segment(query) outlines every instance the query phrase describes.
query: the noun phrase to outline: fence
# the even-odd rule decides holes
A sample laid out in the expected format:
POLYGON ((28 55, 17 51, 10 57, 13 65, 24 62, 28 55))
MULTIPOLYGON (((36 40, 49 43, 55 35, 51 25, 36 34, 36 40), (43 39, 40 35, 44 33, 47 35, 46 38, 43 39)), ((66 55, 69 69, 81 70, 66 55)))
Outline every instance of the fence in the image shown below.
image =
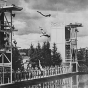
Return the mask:
MULTIPOLYGON (((45 70, 43 71, 42 71, 38 69, 38 70, 25 71, 19 72, 21 71, 15 72, 14 71, 12 75, 13 81, 14 82, 18 82, 23 81, 36 79, 48 77, 59 75, 71 73, 71 68, 68 66, 57 67, 59 66, 56 67, 43 69, 45 70)), ((6 79, 7 79, 7 83, 11 82, 10 81, 9 78, 10 80, 9 76, 10 77, 9 75, 6 79)), ((3 81, 1 76, 0 80, 0 84, 4 83, 1 81, 3 81)), ((7 74, 7 73, 4 74, 10 75, 10 73, 7 74)))

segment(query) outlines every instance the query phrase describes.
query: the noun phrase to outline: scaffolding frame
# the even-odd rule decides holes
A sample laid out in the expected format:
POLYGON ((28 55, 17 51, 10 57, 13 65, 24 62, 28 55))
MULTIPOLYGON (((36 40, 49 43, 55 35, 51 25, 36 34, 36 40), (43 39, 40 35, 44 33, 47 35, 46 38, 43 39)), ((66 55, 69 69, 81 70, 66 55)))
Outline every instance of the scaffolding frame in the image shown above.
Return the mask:
POLYGON ((13 5, 9 5, 11 6, 6 6, 0 7, 0 13, 2 13, 3 11, 4 15, 4 19, 7 21, 4 21, 3 30, 0 29, 0 32, 6 32, 7 33, 8 32, 10 36, 9 39, 9 43, 10 45, 5 47, 5 48, 0 49, 0 57, 2 58, 2 62, 0 64, 1 69, 2 67, 2 72, 1 71, 0 73, 2 73, 2 76, 0 79, 1 79, 1 84, 3 84, 3 85, 8 83, 12 83, 12 32, 15 31, 14 27, 12 23, 13 15, 12 11, 21 11, 23 8, 13 5), (8 73, 10 73, 9 82, 6 82, 5 84, 5 67, 9 67, 10 68, 10 72, 8 73), (8 20, 6 16, 6 13, 9 13, 10 15, 10 23, 8 20), (4 59, 5 61, 5 59, 9 62, 5 63, 4 59), (9 53, 10 57, 7 56, 9 53))
MULTIPOLYGON (((72 67, 75 63, 76 65, 76 73, 78 70, 77 66, 78 67, 77 54, 77 32, 79 32, 77 28, 78 27, 82 27, 82 24, 81 23, 77 23, 73 24, 71 23, 68 25, 65 26, 68 27, 70 31, 70 37, 69 41, 66 41, 66 43, 69 43, 70 47, 70 58, 69 63, 70 61, 70 67, 72 67), (75 47, 74 51, 75 49, 74 53, 75 52, 74 60, 73 61, 72 50, 74 46, 75 47), (73 31, 71 30, 74 30, 75 36, 74 35, 72 39, 72 37, 73 31), (72 33, 72 34, 71 35, 71 33, 72 33)), ((66 60, 68 60, 67 58, 66 60)))

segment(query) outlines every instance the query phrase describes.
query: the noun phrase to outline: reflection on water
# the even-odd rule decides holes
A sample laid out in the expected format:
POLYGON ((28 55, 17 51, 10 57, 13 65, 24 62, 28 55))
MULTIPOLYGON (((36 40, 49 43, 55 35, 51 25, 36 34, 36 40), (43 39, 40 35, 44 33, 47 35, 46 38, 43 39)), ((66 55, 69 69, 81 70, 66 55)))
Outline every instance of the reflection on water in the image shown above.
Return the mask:
MULTIPOLYGON (((47 82, 46 82, 39 84, 25 87, 22 88, 71 88, 71 82, 72 78, 66 78, 64 79, 60 79, 47 82)), ((75 88, 76 88, 76 87, 75 86, 75 88)))
POLYGON ((88 88, 88 75, 87 74, 85 75, 77 75, 70 77, 61 79, 59 78, 52 80, 47 81, 49 80, 46 81, 48 82, 39 83, 41 84, 31 85, 27 85, 24 87, 18 87, 21 88, 88 88))

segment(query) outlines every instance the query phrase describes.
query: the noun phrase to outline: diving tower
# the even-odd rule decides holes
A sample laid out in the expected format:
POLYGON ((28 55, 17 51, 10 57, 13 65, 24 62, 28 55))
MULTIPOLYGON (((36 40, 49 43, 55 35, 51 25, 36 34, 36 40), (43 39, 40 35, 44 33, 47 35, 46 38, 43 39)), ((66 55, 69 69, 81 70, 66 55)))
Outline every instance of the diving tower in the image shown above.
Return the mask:
POLYGON ((61 21, 54 21, 56 22, 52 22, 51 25, 51 44, 56 43, 57 49, 57 51, 61 54, 62 62, 64 65, 70 65, 70 67, 71 67, 73 72, 77 72, 78 71, 77 68, 78 70, 77 65, 78 64, 77 57, 77 37, 78 27, 82 27, 82 24, 80 23, 71 23, 67 25, 66 26, 65 22, 61 21))
POLYGON ((14 15, 13 10, 14 12, 17 11, 21 11, 23 8, 17 6, 13 4, 8 6, 7 5, 1 6, 0 7, 0 84, 4 85, 10 83, 12 83, 12 46, 13 48, 12 41, 12 35, 13 31, 16 31, 14 26, 12 22, 13 17, 15 17, 15 13, 14 15), (8 17, 8 15, 10 19, 9 20, 7 19, 8 17), (6 75, 7 72, 8 75, 6 75))

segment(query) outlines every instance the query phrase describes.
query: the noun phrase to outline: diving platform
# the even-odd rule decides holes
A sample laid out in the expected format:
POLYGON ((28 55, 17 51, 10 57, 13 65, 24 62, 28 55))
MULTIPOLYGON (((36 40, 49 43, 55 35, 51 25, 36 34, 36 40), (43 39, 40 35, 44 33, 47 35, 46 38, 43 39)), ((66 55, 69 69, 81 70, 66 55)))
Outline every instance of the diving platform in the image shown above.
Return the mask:
POLYGON ((17 6, 13 4, 9 6, 5 6, 0 8, 0 12, 4 12, 15 11, 20 11, 24 8, 20 7, 17 6))
POLYGON ((3 0, 1 4, 0 2, 0 25, 1 23, 0 28, 0 86, 3 85, 7 85, 12 84, 12 73, 13 75, 12 67, 12 46, 13 48, 12 43, 12 33, 13 31, 17 31, 14 27, 13 23, 12 22, 14 16, 15 18, 15 14, 13 14, 13 10, 15 12, 16 11, 20 11, 24 8, 20 7, 19 7, 13 4, 11 5, 4 5, 3 7, 2 3, 4 3, 4 0, 3 0), (7 15, 6 13, 8 13, 9 18, 10 17, 9 21, 8 22, 7 15))

